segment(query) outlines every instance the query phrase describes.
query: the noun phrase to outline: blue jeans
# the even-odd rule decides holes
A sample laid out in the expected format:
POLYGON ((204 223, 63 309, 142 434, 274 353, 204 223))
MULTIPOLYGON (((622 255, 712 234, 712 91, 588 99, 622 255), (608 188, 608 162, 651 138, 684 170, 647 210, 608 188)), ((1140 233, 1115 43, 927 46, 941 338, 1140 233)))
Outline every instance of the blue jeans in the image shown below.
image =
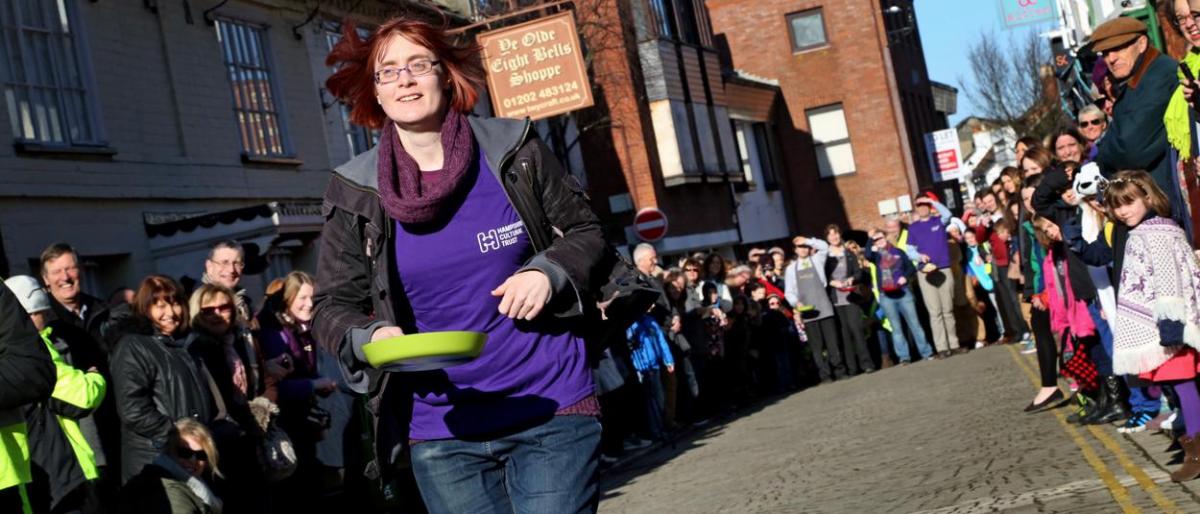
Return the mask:
POLYGON ((660 372, 657 368, 639 372, 641 385, 643 389, 648 433, 654 440, 665 440, 667 436, 663 418, 664 413, 665 397, 660 376, 660 372))
POLYGON ((442 440, 422 442, 412 446, 412 467, 423 500, 430 513, 595 513, 598 507, 599 494, 597 475, 601 427, 598 419, 587 416, 556 416, 545 423, 514 434, 481 441, 442 440))
POLYGON ((922 358, 929 358, 933 353, 919 320, 916 309, 913 295, 905 288, 902 295, 894 298, 885 293, 880 295, 880 303, 892 328, 891 334, 895 353, 901 362, 907 362, 911 361, 907 339, 901 322, 902 318, 907 324, 922 358))
MULTIPOLYGON (((1129 401, 1132 412, 1147 412, 1156 415, 1161 411, 1161 399, 1151 393, 1149 387, 1129 386, 1129 401)), ((1128 385, 1128 377, 1126 379, 1128 385)))
POLYGON ((1088 302, 1088 312, 1096 327, 1097 333, 1101 343, 1099 352, 1093 352, 1091 356, 1095 363, 1097 368, 1097 372, 1102 376, 1108 376, 1112 374, 1113 335, 1110 327, 1107 321, 1103 319, 1100 306, 1098 301, 1088 302))

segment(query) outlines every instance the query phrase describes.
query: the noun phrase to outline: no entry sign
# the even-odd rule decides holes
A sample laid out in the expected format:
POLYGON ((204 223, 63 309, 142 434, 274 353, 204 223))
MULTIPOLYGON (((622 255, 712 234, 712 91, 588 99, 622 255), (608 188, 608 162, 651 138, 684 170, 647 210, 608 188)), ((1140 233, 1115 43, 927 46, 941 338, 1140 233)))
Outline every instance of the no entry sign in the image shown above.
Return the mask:
POLYGON ((663 238, 667 231, 668 225, 667 218, 663 212, 656 208, 651 207, 639 210, 635 216, 634 223, 634 229, 639 238, 647 242, 654 242, 663 238))

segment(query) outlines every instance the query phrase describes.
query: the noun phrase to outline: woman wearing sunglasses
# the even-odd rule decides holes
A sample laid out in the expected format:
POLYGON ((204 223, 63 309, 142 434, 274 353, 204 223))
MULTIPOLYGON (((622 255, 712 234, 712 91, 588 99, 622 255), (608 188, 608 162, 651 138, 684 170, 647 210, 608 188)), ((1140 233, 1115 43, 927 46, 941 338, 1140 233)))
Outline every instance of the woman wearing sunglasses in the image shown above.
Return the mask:
POLYGON ((1078 127, 1083 136, 1087 139, 1088 143, 1094 147, 1096 143, 1104 134, 1107 129, 1108 123, 1107 115, 1100 108, 1093 104, 1089 104, 1080 110, 1078 117, 1078 127))
POLYGON ((163 451, 122 489, 118 509, 118 513, 163 514, 205 514, 222 512, 222 502, 211 489, 211 484, 215 477, 222 477, 218 469, 218 453, 211 434, 205 426, 194 419, 186 418, 177 421, 163 451))
POLYGON ((268 508, 264 492, 267 481, 255 453, 265 434, 251 410, 250 401, 264 394, 266 381, 262 372, 266 367, 258 350, 250 340, 238 336, 242 329, 237 311, 237 296, 231 289, 215 284, 204 284, 193 293, 189 302, 192 332, 187 351, 199 360, 207 373, 205 386, 219 395, 215 397, 218 413, 224 414, 223 418, 210 423, 219 446, 228 459, 229 479, 222 484, 221 494, 231 509, 261 510, 268 508))

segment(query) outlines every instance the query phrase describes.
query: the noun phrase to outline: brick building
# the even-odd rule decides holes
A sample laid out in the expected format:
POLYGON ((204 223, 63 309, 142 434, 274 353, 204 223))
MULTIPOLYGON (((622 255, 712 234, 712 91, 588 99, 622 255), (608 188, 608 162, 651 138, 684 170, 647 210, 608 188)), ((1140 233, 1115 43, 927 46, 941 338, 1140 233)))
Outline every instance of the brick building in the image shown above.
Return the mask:
MULTIPOLYGON (((581 35, 591 50, 597 105, 584 115, 609 118, 608 129, 588 134, 583 143, 590 192, 611 240, 632 244, 639 242, 629 227, 634 213, 644 207, 658 207, 670 220, 669 234, 655 245, 662 255, 712 248, 731 248, 741 244, 786 237, 788 231, 782 196, 754 184, 755 173, 762 174, 764 160, 744 149, 746 136, 736 113, 732 113, 726 85, 727 70, 721 62, 703 3, 691 0, 584 0, 576 3, 581 35), (764 213, 777 217, 783 226, 756 224, 755 230, 744 233, 738 223, 740 213, 757 220, 764 213)), ((745 88, 760 89, 774 96, 775 85, 748 83, 745 88)))
POLYGON ((844 223, 861 230, 880 223, 880 202, 915 193, 932 182, 920 146, 921 134, 916 134, 937 121, 915 24, 905 13, 911 13, 911 1, 869 0, 707 0, 713 28, 727 47, 734 67, 778 81, 789 126, 781 126, 778 135, 787 171, 787 186, 799 229, 812 234, 828 223, 844 223))

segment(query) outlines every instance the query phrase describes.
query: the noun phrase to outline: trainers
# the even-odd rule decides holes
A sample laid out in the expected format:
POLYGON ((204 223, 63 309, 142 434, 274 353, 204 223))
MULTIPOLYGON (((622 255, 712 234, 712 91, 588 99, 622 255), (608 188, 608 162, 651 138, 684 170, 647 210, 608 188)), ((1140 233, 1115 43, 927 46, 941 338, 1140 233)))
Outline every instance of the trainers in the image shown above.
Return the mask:
POLYGON ((645 448, 651 446, 653 443, 649 441, 635 437, 626 439, 623 444, 623 449, 627 452, 645 448))
POLYGON ((1145 430, 1147 424, 1154 418, 1153 413, 1145 412, 1136 412, 1129 418, 1123 426, 1117 429, 1118 433, 1128 434, 1141 432, 1145 430))
POLYGON ((1021 340, 1025 342, 1033 342, 1034 339, 1031 333, 1027 332, 1026 332, 1021 336, 1021 340))
POLYGON ((1022 348, 1020 352, 1022 354, 1029 354, 1036 353, 1036 347, 1034 341, 1031 339, 1026 339, 1022 348))
POLYGON ((1179 428, 1181 424, 1181 419, 1178 415, 1178 411, 1173 411, 1160 425, 1160 430, 1173 430, 1179 428))

